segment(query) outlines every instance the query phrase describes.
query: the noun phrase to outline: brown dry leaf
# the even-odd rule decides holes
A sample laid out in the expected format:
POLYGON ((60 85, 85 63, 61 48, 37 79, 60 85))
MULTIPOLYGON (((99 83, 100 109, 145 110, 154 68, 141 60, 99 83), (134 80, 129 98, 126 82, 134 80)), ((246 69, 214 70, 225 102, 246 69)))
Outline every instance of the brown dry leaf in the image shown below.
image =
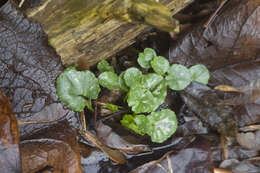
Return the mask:
POLYGON ((211 160, 211 155, 209 141, 204 138, 200 137, 199 137, 194 141, 190 144, 190 145, 179 151, 172 151, 164 155, 161 159, 154 161, 149 162, 130 172, 131 173, 189 173, 212 173, 213 171, 213 164, 211 160))
POLYGON ((22 141, 20 145, 21 155, 22 161, 23 173, 30 173, 38 171, 45 168, 45 167, 50 166, 58 173, 80 173, 82 172, 80 164, 80 162, 78 162, 78 154, 74 152, 72 148, 66 143, 62 141, 54 139, 47 139, 41 138, 43 139, 35 139, 22 141))
POLYGON ((101 122, 99 122, 96 129, 98 138, 102 141, 101 142, 112 148, 117 149, 118 149, 127 153, 128 154, 136 154, 144 152, 150 152, 151 150, 148 145, 141 144, 136 143, 136 144, 131 143, 126 140, 125 140, 123 136, 119 136, 118 134, 114 132, 112 128, 107 125, 106 125, 101 122))
MULTIPOLYGON (((0 8, 0 67, 0 88, 2 92, 10 98, 16 117, 21 121, 33 121, 42 122, 53 121, 66 116, 73 117, 75 113, 65 108, 63 104, 58 101, 58 97, 56 93, 55 82, 58 75, 63 71, 63 67, 60 58, 52 47, 48 44, 48 40, 40 25, 35 22, 28 20, 19 10, 16 4, 12 1, 9 1, 0 8)), ((29 134, 33 131, 35 126, 21 126, 20 129, 21 136, 29 134)))
POLYGON ((66 172, 71 173, 70 172, 78 173, 82 172, 80 163, 81 159, 79 151, 79 148, 76 136, 76 131, 72 128, 67 120, 62 120, 54 122, 50 123, 47 123, 36 131, 32 131, 35 133, 23 137, 23 141, 21 143, 21 150, 23 169, 24 172, 31 172, 38 171, 42 169, 47 166, 53 167, 55 171, 62 172, 66 172), (30 164, 33 161, 34 163, 31 167, 30 164))
POLYGON ((170 48, 169 55, 170 60, 175 63, 180 63, 188 66, 200 63, 205 65, 212 70, 236 63, 240 63, 259 58, 260 34, 260 24, 259 20, 260 10, 260 0, 230 0, 223 9, 205 31, 202 24, 177 42, 170 48))
POLYGON ((19 131, 16 118, 13 112, 12 107, 7 97, 0 92, 0 172, 3 173, 17 173, 21 172, 21 166, 19 152, 19 131))

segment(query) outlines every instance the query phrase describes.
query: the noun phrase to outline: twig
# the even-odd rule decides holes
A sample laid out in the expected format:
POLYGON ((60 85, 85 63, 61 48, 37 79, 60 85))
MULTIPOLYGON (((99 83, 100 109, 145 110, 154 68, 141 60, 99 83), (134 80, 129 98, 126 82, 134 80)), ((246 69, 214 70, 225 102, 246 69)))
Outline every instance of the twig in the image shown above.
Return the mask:
POLYGON ((168 156, 170 155, 167 155, 168 169, 170 172, 171 173, 173 173, 173 171, 170 157, 168 156))
POLYGON ((84 110, 80 112, 80 117, 82 128, 82 129, 84 132, 87 131, 86 124, 86 122, 84 110))
POLYGON ((228 153, 226 144, 226 140, 225 136, 221 135, 220 139, 221 143, 222 155, 222 160, 227 160, 228 158, 228 153))
POLYGON ((228 0, 222 0, 221 4, 219 6, 216 11, 212 14, 208 21, 202 26, 207 29, 208 27, 214 20, 217 16, 217 14, 226 3, 228 0))
POLYGON ((159 163, 157 163, 157 166, 161 168, 165 173, 169 173, 170 172, 159 163))
POLYGON ((26 0, 21 0, 19 4, 19 8, 21 8, 25 1, 26 0))

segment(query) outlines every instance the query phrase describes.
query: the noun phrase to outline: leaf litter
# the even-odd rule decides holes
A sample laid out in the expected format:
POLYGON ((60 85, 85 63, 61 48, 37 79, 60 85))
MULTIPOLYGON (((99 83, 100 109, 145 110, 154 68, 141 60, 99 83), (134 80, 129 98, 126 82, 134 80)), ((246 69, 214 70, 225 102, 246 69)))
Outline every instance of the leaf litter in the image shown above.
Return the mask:
MULTIPOLYGON (((238 130, 244 127, 259 124, 259 89, 257 83, 259 68, 258 56, 260 43, 258 14, 260 3, 256 0, 233 0, 228 3, 210 25, 204 30, 201 25, 173 43, 169 51, 169 60, 173 63, 177 63, 187 66, 198 64, 203 64, 211 70, 211 77, 208 88, 193 82, 188 88, 180 93, 185 109, 180 109, 176 116, 187 116, 180 125, 186 130, 178 130, 175 135, 163 144, 154 144, 148 141, 146 136, 136 136, 124 129, 115 128, 116 117, 112 118, 109 123, 99 127, 110 129, 111 134, 118 133, 113 137, 104 135, 102 131, 96 129, 105 145, 126 152, 127 165, 115 165, 108 160, 107 156, 102 156, 101 160, 95 163, 98 167, 93 171, 100 172, 143 172, 148 171, 161 172, 213 172, 214 166, 229 170, 238 171, 256 172, 260 170, 257 148, 259 144, 252 136, 258 136, 257 129, 245 133, 238 130), (210 134, 214 131, 226 136, 236 136, 234 145, 226 144, 229 159, 224 161, 220 154, 223 150, 218 136, 211 140, 200 135, 210 134), (135 145, 123 139, 123 132, 128 136, 133 136, 142 141, 142 148, 139 152, 135 145), (244 92, 229 92, 217 91, 212 88, 219 85, 227 85, 244 92), (192 128, 193 122, 200 122, 202 126, 192 128), (193 140, 188 140, 188 135, 194 135, 193 140), (116 142, 120 141, 119 145, 113 142, 114 137, 116 142), (189 120, 188 116, 197 118, 189 120), (231 159, 236 159, 236 161, 227 162, 231 159)), ((75 113, 67 109, 58 99, 55 87, 55 80, 63 70, 60 60, 54 49, 49 46, 46 38, 39 25, 26 19, 19 11, 11 0, 0 8, 0 80, 0 90, 11 99, 15 116, 22 125, 19 125, 21 137, 20 152, 17 146, 18 141, 17 134, 13 155, 17 159, 10 163, 20 162, 19 152, 25 153, 21 158, 23 169, 28 167, 28 172, 54 168, 62 172, 62 168, 70 168, 76 172, 82 172, 80 163, 78 142, 76 138, 76 131, 80 126, 75 113), (35 155, 40 156, 45 152, 52 157, 41 162, 35 161, 40 166, 35 169, 30 167, 26 161, 35 155), (58 150, 63 149, 61 153, 54 153, 53 148, 58 150), (66 159, 55 162, 55 158, 62 157, 66 159), (44 150, 40 151, 36 146, 40 146, 44 150)), ((144 67, 148 67, 146 55, 140 55, 144 67)), ((83 164, 83 169, 93 168, 89 163, 83 164)), ((125 85, 121 84, 126 91, 134 82, 125 85)), ((111 71, 111 67, 105 65, 101 68, 111 71)), ((15 163, 17 171, 22 169, 15 163)), ((98 160, 95 155, 90 154, 89 158, 93 157, 98 160)), ((166 71, 157 71, 162 74, 166 71)), ((153 66, 159 65, 154 62, 153 66)), ((81 160, 85 159, 81 155, 81 160)))

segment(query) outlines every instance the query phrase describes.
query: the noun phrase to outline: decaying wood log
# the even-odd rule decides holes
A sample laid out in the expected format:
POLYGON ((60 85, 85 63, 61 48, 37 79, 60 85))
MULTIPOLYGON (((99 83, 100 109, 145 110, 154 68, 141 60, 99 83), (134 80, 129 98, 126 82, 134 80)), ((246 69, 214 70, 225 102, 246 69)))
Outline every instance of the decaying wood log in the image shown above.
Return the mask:
POLYGON ((62 58, 64 65, 71 65, 77 63, 82 67, 87 68, 95 64, 99 61, 107 58, 113 55, 119 51, 132 44, 137 36, 149 27, 149 25, 165 31, 176 31, 178 28, 178 23, 172 19, 171 15, 175 14, 192 2, 194 0, 160 0, 160 4, 154 0, 42 0, 35 4, 26 2, 22 8, 26 13, 28 17, 39 22, 43 27, 49 38, 49 43, 55 48, 57 52, 62 58))

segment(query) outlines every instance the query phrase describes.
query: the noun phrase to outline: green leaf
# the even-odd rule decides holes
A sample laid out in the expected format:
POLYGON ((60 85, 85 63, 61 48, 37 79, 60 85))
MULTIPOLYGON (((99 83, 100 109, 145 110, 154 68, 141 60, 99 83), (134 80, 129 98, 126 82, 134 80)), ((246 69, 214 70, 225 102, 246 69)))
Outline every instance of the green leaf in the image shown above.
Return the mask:
POLYGON ((156 109, 162 104, 163 104, 167 95, 167 86, 165 80, 163 80, 152 92, 153 96, 155 97, 156 103, 156 109))
POLYGON ((135 115, 134 117, 134 121, 137 126, 138 129, 143 132, 144 135, 148 130, 149 126, 150 125, 148 120, 146 116, 144 115, 135 115))
POLYGON ((155 57, 151 62, 151 65, 154 71, 157 73, 161 75, 164 75, 168 70, 170 66, 169 61, 165 58, 161 56, 159 56, 155 57))
POLYGON ((97 66, 98 69, 100 73, 108 71, 114 72, 114 68, 111 66, 110 65, 106 60, 103 60, 99 62, 97 66))
POLYGON ((144 88, 150 89, 154 89, 163 79, 163 77, 162 76, 155 73, 149 73, 145 75, 143 75, 142 82, 143 83, 141 83, 144 88))
POLYGON ((100 74, 98 80, 99 78, 99 84, 104 87, 110 89, 108 90, 113 90, 119 88, 119 79, 117 75, 118 74, 116 74, 113 72, 104 72, 100 74))
POLYGON ((139 129, 134 120, 134 116, 133 115, 125 114, 123 117, 123 118, 120 122, 122 125, 128 128, 141 135, 142 135, 146 134, 141 130, 139 129))
POLYGON ((147 127, 150 127, 144 132, 147 133, 150 137, 151 135, 151 140, 154 142, 161 143, 168 139, 176 130, 177 128, 177 121, 176 116, 174 112, 168 109, 165 109, 158 112, 152 112, 149 116, 148 114, 147 118, 149 122, 147 127))
POLYGON ((138 113, 151 112, 155 110, 158 106, 157 105, 156 100, 152 94, 150 90, 143 88, 140 86, 136 86, 138 87, 131 88, 128 94, 127 100, 129 108, 130 106, 132 110, 132 111, 137 114, 138 113))
POLYGON ((178 90, 176 91, 183 90, 185 88, 190 84, 191 80, 191 76, 189 71, 185 66, 178 64, 174 64, 169 68, 168 75, 166 77, 167 85, 173 90, 178 90))
POLYGON ((106 107, 110 110, 114 112, 118 112, 118 106, 113 104, 107 103, 106 102, 106 107))
POLYGON ((210 77, 210 74, 207 68, 205 68, 207 67, 201 64, 197 64, 199 65, 195 65, 189 68, 189 69, 191 76, 191 80, 200 83, 207 85, 210 77))
POLYGON ((82 111, 86 105, 87 103, 86 99, 84 97, 88 98, 89 99, 95 99, 97 98, 100 91, 100 87, 99 86, 98 81, 93 73, 87 70, 85 71, 77 71, 75 67, 69 67, 62 73, 61 73, 57 79, 56 83, 57 93, 60 101, 64 102, 69 108, 75 111, 82 111))
POLYGON ((126 93, 129 89, 126 84, 124 78, 124 76, 125 72, 122 72, 119 76, 119 86, 122 91, 126 91, 126 93))
POLYGON ((124 76, 123 74, 124 80, 125 82, 128 87, 133 87, 139 84, 140 84, 141 81, 143 76, 141 71, 138 69, 134 67, 132 67, 126 70, 124 76))
POLYGON ((147 69, 151 67, 150 65, 150 61, 155 57, 156 57, 156 53, 153 49, 149 48, 145 48, 143 53, 139 53, 138 59, 137 60, 140 66, 147 69))

